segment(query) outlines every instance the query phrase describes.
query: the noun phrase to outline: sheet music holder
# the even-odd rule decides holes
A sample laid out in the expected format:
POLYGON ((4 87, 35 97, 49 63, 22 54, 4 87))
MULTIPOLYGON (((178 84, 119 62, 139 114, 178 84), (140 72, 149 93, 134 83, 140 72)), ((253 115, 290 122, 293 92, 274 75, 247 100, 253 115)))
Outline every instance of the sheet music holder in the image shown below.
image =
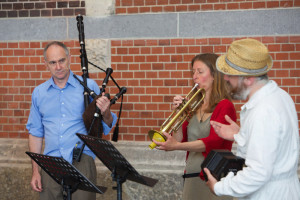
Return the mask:
POLYGON ((139 174, 131 165, 113 145, 110 141, 105 140, 95 137, 81 134, 77 133, 77 135, 94 153, 112 173, 113 181, 117 181, 117 190, 118 200, 122 199, 121 194, 122 196, 122 185, 127 179, 147 186, 153 187, 158 181, 157 179, 153 179, 139 174))
POLYGON ((90 181, 79 171, 72 165, 63 158, 44 155, 30 152, 25 153, 30 156, 49 176, 53 178, 53 180, 59 184, 63 186, 63 195, 65 200, 71 200, 72 196, 73 191, 74 192, 78 189, 102 194, 106 191, 107 187, 97 186, 90 181))

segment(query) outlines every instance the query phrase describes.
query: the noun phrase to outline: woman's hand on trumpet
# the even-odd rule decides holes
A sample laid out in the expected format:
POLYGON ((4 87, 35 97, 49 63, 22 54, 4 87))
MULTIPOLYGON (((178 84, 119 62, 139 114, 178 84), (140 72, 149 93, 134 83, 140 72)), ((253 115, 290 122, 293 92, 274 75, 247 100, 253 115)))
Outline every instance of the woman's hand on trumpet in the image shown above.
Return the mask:
POLYGON ((184 98, 182 96, 178 95, 177 95, 173 98, 172 109, 172 110, 176 109, 182 102, 184 98))
POLYGON ((179 143, 175 138, 166 132, 163 132, 164 136, 165 134, 166 140, 165 142, 159 142, 153 139, 152 141, 157 145, 156 149, 168 151, 176 150, 176 147, 179 143))

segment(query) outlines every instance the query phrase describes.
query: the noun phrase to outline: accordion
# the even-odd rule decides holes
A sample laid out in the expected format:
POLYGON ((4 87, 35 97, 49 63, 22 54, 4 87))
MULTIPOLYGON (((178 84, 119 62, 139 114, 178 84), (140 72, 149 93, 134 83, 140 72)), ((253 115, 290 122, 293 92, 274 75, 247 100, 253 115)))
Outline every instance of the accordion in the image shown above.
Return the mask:
POLYGON ((231 151, 225 150, 211 150, 207 157, 203 162, 201 165, 202 172, 203 170, 205 180, 208 181, 207 176, 203 169, 208 168, 213 176, 219 181, 222 178, 226 176, 229 172, 233 172, 235 174, 244 167, 246 161, 242 158, 234 155, 231 151))

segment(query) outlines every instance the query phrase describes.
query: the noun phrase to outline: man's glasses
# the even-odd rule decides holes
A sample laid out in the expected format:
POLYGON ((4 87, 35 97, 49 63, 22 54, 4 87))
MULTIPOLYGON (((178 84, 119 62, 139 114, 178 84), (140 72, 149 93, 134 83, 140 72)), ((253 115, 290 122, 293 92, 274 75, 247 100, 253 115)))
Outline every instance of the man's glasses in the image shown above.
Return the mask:
POLYGON ((54 67, 58 64, 57 63, 60 65, 66 64, 65 63, 67 59, 65 58, 63 58, 57 61, 51 61, 47 62, 50 67, 54 67))

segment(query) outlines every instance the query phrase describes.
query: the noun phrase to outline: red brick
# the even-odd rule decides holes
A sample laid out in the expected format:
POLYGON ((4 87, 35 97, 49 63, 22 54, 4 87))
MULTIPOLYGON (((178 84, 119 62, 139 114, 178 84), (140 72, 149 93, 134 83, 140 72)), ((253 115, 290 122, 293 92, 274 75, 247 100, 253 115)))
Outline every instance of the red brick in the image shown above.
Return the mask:
POLYGON ((29 63, 29 57, 19 57, 19 63, 29 63))
MULTIPOLYGON (((188 62, 190 62, 193 58, 195 55, 184 55, 183 61, 188 62)), ((200 53, 201 53, 201 52, 200 51, 200 53)))
POLYGON ((200 53, 200 46, 190 46, 188 52, 191 53, 196 53, 196 54, 200 53))
POLYGON ((30 57, 30 63, 41 63, 40 57, 30 57))
POLYGON ((134 46, 145 46, 145 40, 134 40, 134 46))
POLYGON ((135 141, 146 141, 149 139, 146 140, 146 135, 135 135, 135 141))
POLYGON ((201 45, 208 44, 208 39, 196 39, 196 45, 201 45))
POLYGON ((133 0, 133 5, 136 6, 144 6, 144 0, 133 0))
MULTIPOLYGON (((158 74, 159 75, 159 78, 172 78, 170 77, 170 72, 167 71, 162 71, 158 74)), ((173 77, 172 77, 173 78, 173 77)))
POLYGON ((111 56, 111 61, 114 62, 121 62, 122 61, 122 57, 120 56, 111 56))
POLYGON ((25 81, 23 80, 14 80, 14 86, 25 86, 25 81))
POLYGON ((261 8, 265 8, 266 6, 266 2, 253 2, 253 7, 254 9, 261 8))
MULTIPOLYGON (((163 53, 168 54, 174 54, 176 50, 176 48, 174 47, 164 47, 164 49, 163 53)), ((153 52, 153 51, 152 50, 152 52, 153 52)))
POLYGON ((159 62, 170 62, 170 56, 168 55, 159 55, 158 58, 159 62))
POLYGON ((275 39, 276 38, 269 36, 271 37, 262 37, 262 43, 266 44, 267 43, 274 43, 275 39))
POLYGON ((268 50, 271 52, 279 52, 281 48, 280 44, 270 44, 268 45, 267 46, 268 50))
MULTIPOLYGON (((161 47, 152 47, 152 51, 151 49, 152 54, 162 54, 163 52, 163 48, 161 47)), ((165 46, 164 49, 166 48, 165 46)), ((149 53, 150 55, 150 52, 149 53)))
POLYGON ((146 40, 146 46, 157 46, 158 44, 158 40, 146 40))
POLYGON ((8 73, 8 78, 11 79, 16 79, 20 78, 19 73, 20 72, 12 72, 8 73))
POLYGON ((275 74, 276 72, 276 77, 288 77, 289 75, 289 70, 276 70, 275 74))
POLYGON ((146 57, 146 62, 157 62, 158 61, 158 57, 155 55, 149 55, 147 56, 146 57))
MULTIPOLYGON (((158 77, 157 73, 159 72, 153 71, 150 72, 147 72, 146 74, 146 78, 150 78, 154 79, 158 77)), ((162 80, 155 80, 155 83, 160 83, 157 85, 162 86, 160 85, 162 82, 162 80)), ((156 84, 154 86, 154 83, 152 83, 154 87, 156 84)))
POLYGON ((289 68, 287 69, 297 68, 295 66, 295 62, 293 61, 281 61, 281 68, 289 68))
POLYGON ((190 4, 194 3, 193 0, 182 0, 182 4, 190 4))
POLYGON ((134 62, 145 62, 145 56, 134 56, 134 62))
POLYGON ((230 10, 239 9, 239 3, 228 3, 227 5, 227 9, 230 10))
POLYGON ((169 0, 169 4, 180 4, 181 3, 180 0, 169 0))
POLYGON ((157 0, 157 5, 168 5, 168 0, 157 0))
POLYGON ((118 14, 124 14, 128 11, 127 10, 126 8, 117 8, 115 10, 117 15, 118 14))
POLYGON ((154 6, 156 7, 152 7, 151 10, 153 12, 162 12, 163 11, 163 7, 159 6, 154 6))
POLYGON ((17 69, 14 67, 15 65, 3 65, 3 71, 13 71, 17 69))
POLYGON ((121 6, 133 6, 133 0, 121 0, 121 6))
POLYGON ((201 53, 213 53, 213 46, 201 46, 201 53))
POLYGON ((149 47, 141 47, 141 54, 150 54, 151 50, 151 48, 149 47))
MULTIPOLYGON (((8 48, 8 44, 3 42, 0 42, 0 48, 8 48)), ((10 46, 9 48, 11 48, 10 46)))
POLYGON ((213 10, 213 4, 204 4, 202 5, 201 6, 201 10, 213 10))
POLYGON ((9 49, 4 49, 3 51, 3 55, 6 56, 13 56, 14 55, 13 50, 9 49))
POLYGON ((138 7, 131 7, 127 8, 127 13, 131 14, 130 13, 132 14, 133 13, 138 13, 138 7))
POLYGON ((214 4, 213 6, 214 8, 212 9, 217 10, 225 10, 226 8, 226 4, 214 4))
POLYGON ((18 48, 18 43, 8 43, 8 48, 18 48))
POLYGON ((195 45, 195 39, 183 39, 183 45, 195 45))
MULTIPOLYGON (((290 36, 290 42, 293 43, 300 43, 300 36, 290 36)), ((0 43, 0 45, 1 45, 1 44, 0 43)))
POLYGON ((18 57, 8 57, 8 63, 18 63, 18 57))
POLYGON ((300 87, 289 87, 289 94, 291 95, 296 94, 294 95, 300 94, 300 87))
POLYGON ((139 13, 146 13, 151 12, 151 7, 140 7, 139 9, 139 13))
POLYGON ((298 52, 296 53, 290 53, 290 59, 293 60, 300 60, 300 53, 298 52))
POLYGON ((171 62, 181 62, 183 60, 182 55, 172 55, 171 58, 171 62))
POLYGON ((117 54, 128 54, 128 49, 126 48, 117 48, 117 54))
POLYGON ((221 39, 219 38, 209 38, 208 41, 209 44, 212 45, 217 44, 221 44, 221 39))
POLYGON ((42 48, 40 46, 40 42, 30 42, 30 48, 42 48))
POLYGON ((214 46, 214 53, 226 53, 226 46, 214 46))
POLYGON ((185 5, 179 5, 178 7, 177 5, 175 9, 176 11, 177 12, 187 11, 188 9, 189 8, 185 5))
POLYGON ((140 53, 140 49, 138 48, 129 48, 129 54, 139 54, 140 53))
POLYGON ((292 7, 293 5, 293 1, 289 0, 291 1, 286 0, 288 1, 280 1, 280 7, 292 7))
POLYGON ((296 44, 296 51, 300 52, 300 44, 296 44))
POLYGON ((24 55, 24 50, 22 49, 16 49, 15 48, 14 53, 13 55, 18 56, 24 56, 25 54, 24 55))
POLYGON ((183 44, 183 40, 181 39, 171 39, 171 45, 182 45, 183 44))
POLYGON ((284 78, 286 79, 282 79, 282 85, 291 86, 295 86, 296 85, 296 81, 294 77, 294 79, 292 78, 284 78))
POLYGON ((184 53, 188 53, 188 47, 184 46, 178 46, 180 47, 176 47, 176 53, 180 54, 184 53))
POLYGON ((115 2, 115 6, 121 6, 121 1, 123 0, 116 0, 115 2))
POLYGON ((175 6, 164 6, 163 9, 164 12, 175 12, 176 8, 175 6))
POLYGON ((267 6, 265 7, 270 8, 278 8, 279 6, 279 2, 277 1, 273 1, 271 2, 267 2, 267 6))
POLYGON ((144 4, 149 6, 156 5, 156 0, 145 0, 144 4))
POLYGON ((116 41, 112 40, 111 42, 111 46, 121 46, 121 41, 117 40, 119 41, 116 41))
POLYGON ((170 40, 168 39, 162 39, 164 40, 159 40, 159 45, 162 46, 169 46, 170 44, 170 40))
POLYGON ((196 11, 200 10, 201 6, 200 8, 200 5, 188 5, 188 11, 196 11))
POLYGON ((295 45, 293 44, 282 44, 281 49, 281 51, 294 51, 295 49, 295 45))
POLYGON ((282 36, 279 36, 275 37, 275 42, 278 43, 288 43, 289 41, 289 37, 282 36))
POLYGON ((19 42, 19 48, 29 48, 29 42, 19 42))

